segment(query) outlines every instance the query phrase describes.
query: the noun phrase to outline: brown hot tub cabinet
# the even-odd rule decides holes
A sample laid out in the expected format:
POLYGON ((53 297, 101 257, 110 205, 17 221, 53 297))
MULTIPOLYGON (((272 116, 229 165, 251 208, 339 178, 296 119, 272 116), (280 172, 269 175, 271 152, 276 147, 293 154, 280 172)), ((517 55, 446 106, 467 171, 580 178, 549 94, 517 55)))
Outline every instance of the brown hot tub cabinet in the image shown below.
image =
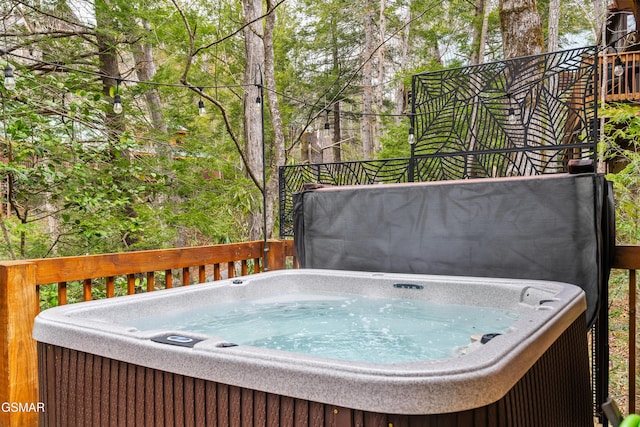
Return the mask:
POLYGON ((305 269, 293 271, 279 271, 190 287, 59 307, 41 313, 35 321, 34 336, 38 342, 41 398, 47 407, 41 418, 42 426, 164 426, 184 425, 203 426, 513 426, 592 426, 590 382, 585 332, 585 298, 581 288, 557 282, 305 269), (520 315, 508 331, 465 355, 405 363, 376 364, 332 359, 246 345, 229 346, 224 337, 174 330, 139 330, 131 326, 135 320, 160 313, 172 313, 214 303, 262 298, 285 298, 289 301, 308 292, 337 292, 387 298, 422 299, 442 304, 460 304, 497 307, 516 311, 520 315), (167 344, 161 341, 171 335, 194 340, 189 346, 167 344), (398 283, 418 285, 420 291, 393 285, 398 283))

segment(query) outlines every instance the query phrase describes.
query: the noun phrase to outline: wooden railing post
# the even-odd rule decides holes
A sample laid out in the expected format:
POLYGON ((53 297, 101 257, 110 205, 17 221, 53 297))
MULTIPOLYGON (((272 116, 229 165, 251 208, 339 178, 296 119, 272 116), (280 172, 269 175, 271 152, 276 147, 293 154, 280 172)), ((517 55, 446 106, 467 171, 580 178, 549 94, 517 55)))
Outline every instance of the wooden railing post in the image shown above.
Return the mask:
POLYGON ((637 412, 636 400, 637 390, 636 379, 638 366, 637 351, 638 338, 637 331, 637 302, 636 298, 637 286, 637 270, 640 269, 640 246, 633 246, 619 245, 615 247, 614 258, 612 264, 612 268, 629 270, 628 307, 628 312, 629 316, 628 323, 629 328, 628 343, 628 413, 633 413, 637 412))
POLYGON ((268 259, 268 263, 267 263, 269 270, 280 270, 286 267, 285 249, 284 242, 280 240, 268 240, 268 247, 269 249, 267 253, 268 259))
POLYGON ((36 343, 32 337, 34 319, 40 310, 36 290, 36 267, 33 263, 17 261, 5 261, 0 263, 0 425, 5 427, 22 426, 38 426, 39 412, 46 410, 39 401, 38 386, 38 367, 36 343))

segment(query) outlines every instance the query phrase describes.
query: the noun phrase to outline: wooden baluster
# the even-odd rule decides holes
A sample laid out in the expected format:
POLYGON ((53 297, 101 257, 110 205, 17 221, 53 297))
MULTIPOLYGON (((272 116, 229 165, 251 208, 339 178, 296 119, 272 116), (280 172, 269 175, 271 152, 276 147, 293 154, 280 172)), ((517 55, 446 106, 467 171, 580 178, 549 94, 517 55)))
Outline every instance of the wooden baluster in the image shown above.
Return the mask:
MULTIPOLYGON (((631 79, 631 86, 630 90, 631 90, 632 99, 635 98, 636 90, 636 76, 637 78, 636 69, 636 57, 635 53, 630 55, 631 61, 631 69, 630 67, 631 76, 630 81, 631 79)), ((629 70, 629 67, 626 68, 629 70)))
POLYGON ((204 265, 200 265, 199 268, 199 283, 204 283, 206 280, 206 270, 204 265))
POLYGON ((172 288, 173 286, 173 279, 172 270, 170 269, 165 271, 165 288, 168 289, 172 288))
POLYGON ((147 291, 150 292, 154 291, 155 285, 155 277, 154 272, 148 272, 147 275, 147 291))
POLYGON ((136 293, 135 288, 135 275, 133 274, 128 274, 127 277, 127 293, 128 295, 132 295, 136 293))
POLYGON ((83 301, 88 301, 92 300, 92 279, 85 279, 83 282, 83 301))
POLYGON ((67 303, 67 282, 62 281, 64 282, 59 282, 57 287, 58 299, 58 305, 66 305, 67 303))
POLYGON ((183 277, 182 278, 182 285, 185 286, 189 285, 190 283, 190 272, 188 267, 184 267, 186 268, 183 268, 182 273, 183 277))
POLYGON ((241 263, 241 276, 245 276, 249 273, 248 272, 247 260, 242 260, 241 263))
POLYGON ((232 278, 235 277, 235 266, 234 262, 228 262, 227 264, 228 278, 232 278))
POLYGON ((254 258, 253 261, 254 261, 253 268, 253 273, 255 274, 260 273, 261 269, 260 260, 260 258, 254 258))
POLYGON ((106 278, 106 298, 110 298, 114 297, 115 293, 114 286, 114 276, 110 276, 106 278))
POLYGON ((220 265, 221 264, 218 263, 214 264, 214 281, 220 280, 221 278, 221 274, 220 265))

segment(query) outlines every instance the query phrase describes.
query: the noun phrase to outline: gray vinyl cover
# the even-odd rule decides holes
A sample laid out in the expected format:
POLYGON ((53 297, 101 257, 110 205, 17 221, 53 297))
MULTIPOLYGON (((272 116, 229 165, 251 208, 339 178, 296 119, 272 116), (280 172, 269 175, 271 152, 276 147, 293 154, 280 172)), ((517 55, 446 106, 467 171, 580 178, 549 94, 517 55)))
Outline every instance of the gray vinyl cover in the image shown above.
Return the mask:
POLYGON ((587 318, 591 324, 595 318, 604 268, 608 269, 604 233, 608 227, 603 222, 608 205, 606 181, 603 176, 594 174, 559 174, 533 177, 484 179, 422 183, 316 188, 296 194, 294 198, 294 225, 297 256, 301 267, 349 270, 551 280, 570 283, 583 287, 587 298, 587 318))

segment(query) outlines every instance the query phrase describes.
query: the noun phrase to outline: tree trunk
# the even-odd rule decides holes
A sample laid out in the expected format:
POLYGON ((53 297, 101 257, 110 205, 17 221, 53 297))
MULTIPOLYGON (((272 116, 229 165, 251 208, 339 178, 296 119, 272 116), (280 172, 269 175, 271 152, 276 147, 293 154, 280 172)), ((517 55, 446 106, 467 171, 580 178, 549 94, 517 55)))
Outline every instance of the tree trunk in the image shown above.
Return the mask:
MULTIPOLYGON (((402 20, 404 27, 400 37, 399 56, 398 61, 400 73, 403 74, 407 66, 408 60, 411 14, 411 1, 409 0, 404 8, 402 20)), ((400 124, 402 114, 407 110, 408 96, 404 81, 400 79, 397 85, 395 99, 396 97, 395 109, 394 114, 396 114, 396 124, 400 124)))
MULTIPOLYGON (((243 99, 244 109, 245 154, 247 159, 247 166, 255 176, 259 176, 263 167, 262 148, 263 141, 262 116, 263 101, 260 86, 264 84, 263 78, 264 64, 263 21, 258 19, 262 14, 262 0, 242 0, 242 7, 246 26, 243 30, 246 59, 244 77, 245 86, 243 99)), ((254 209, 250 216, 249 223, 249 239, 254 240, 259 238, 261 234, 263 217, 259 209, 254 209)), ((260 191, 264 191, 266 183, 262 182, 260 191)))
POLYGON ((607 43, 606 36, 606 24, 608 12, 607 7, 609 1, 603 0, 593 0, 594 12, 594 25, 593 32, 598 45, 605 47, 607 43))
MULTIPOLYGON (((106 29, 114 27, 109 11, 111 7, 108 0, 96 0, 96 40, 99 51, 98 52, 100 72, 103 83, 103 93, 107 98, 111 97, 111 88, 117 85, 121 78, 118 62, 116 39, 107 33, 106 29)), ((109 107, 106 112, 105 119, 107 132, 109 133, 109 140, 113 142, 118 142, 120 134, 125 130, 123 115, 114 113, 109 107)))
MULTIPOLYGON (((489 4, 489 0, 477 0, 475 6, 475 14, 474 18, 472 48, 473 49, 470 61, 472 65, 478 65, 484 63, 484 51, 486 40, 488 24, 489 4)), ((479 101, 479 97, 475 95, 472 109, 469 138, 468 143, 469 151, 474 151, 476 146, 478 134, 478 127, 477 116, 479 101)), ((465 176, 472 178, 477 176, 476 166, 477 160, 475 156, 469 155, 466 161, 466 169, 465 176)), ((471 76, 473 83, 470 89, 482 86, 475 80, 475 74, 471 76)))
POLYGON ((472 52, 470 60, 470 65, 477 65, 484 62, 484 56, 486 41, 488 27, 489 5, 489 0, 476 0, 472 39, 472 52))
POLYGON ((537 55, 543 53, 544 42, 540 16, 538 12, 535 0, 500 0, 499 5, 499 11, 501 26, 501 31, 505 58, 510 58, 533 55, 537 55))
MULTIPOLYGON (((340 141, 342 140, 341 119, 340 111, 341 111, 340 101, 336 101, 333 105, 333 120, 332 161, 335 162, 341 162, 341 145, 340 141)), ((332 72, 333 76, 338 76, 340 72, 340 67, 337 34, 337 24, 335 18, 331 17, 331 23, 332 57, 332 72)))
POLYGON ((560 8, 560 0, 550 0, 549 6, 548 25, 548 29, 547 52, 554 52, 558 50, 559 46, 559 30, 560 8))
MULTIPOLYGON (((118 87, 121 77, 118 60, 117 43, 114 37, 108 34, 105 30, 109 28, 115 28, 111 15, 109 12, 112 8, 108 0, 96 0, 96 40, 99 50, 98 54, 103 84, 103 92, 106 97, 110 97, 111 89, 114 86, 118 87)), ((114 159, 119 155, 124 158, 128 157, 129 153, 116 153, 120 137, 125 130, 125 126, 124 115, 116 113, 110 108, 105 112, 105 127, 109 144, 109 153, 110 159, 114 159)), ((131 202, 129 200, 123 208, 123 214, 129 218, 136 218, 137 214, 131 202)), ((123 238, 124 243, 129 247, 140 241, 140 236, 133 234, 125 234, 123 238)))
POLYGON ((364 64, 362 68, 363 79, 362 108, 362 116, 360 122, 363 158, 368 159, 373 158, 374 144, 374 137, 375 131, 372 117, 374 97, 373 90, 373 66, 372 57, 374 53, 375 45, 375 10, 367 4, 364 16, 365 44, 363 52, 363 58, 364 64))
POLYGON ((267 95, 268 103, 274 137, 272 149, 272 168, 267 186, 266 208, 267 216, 267 229, 266 236, 271 239, 275 221, 275 208, 278 197, 278 167, 284 165, 285 161, 285 139, 282 118, 280 112, 278 100, 276 93, 275 66, 275 58, 273 42, 273 37, 276 20, 276 13, 272 0, 267 0, 267 7, 270 12, 266 17, 264 39, 265 65, 265 85, 268 90, 267 95))
MULTIPOLYGON (((544 47, 544 42, 540 16, 538 12, 535 0, 500 0, 499 7, 504 54, 505 59, 542 54, 544 47)), ((537 73, 530 69, 527 75, 522 75, 519 70, 513 69, 516 75, 508 76, 508 80, 514 82, 515 86, 506 88, 507 92, 505 99, 505 110, 514 111, 508 115, 513 122, 511 135, 515 148, 522 149, 527 143, 527 133, 524 126, 540 126, 540 123, 534 123, 535 118, 531 114, 530 98, 525 97, 528 93, 531 98, 535 99, 535 92, 540 89, 534 86, 543 83, 537 81, 537 73), (526 117, 529 121, 525 122, 526 117)), ((515 151, 512 156, 508 175, 531 175, 537 173, 533 163, 541 156, 540 152, 529 152, 527 156, 523 151, 515 151)), ((534 141, 529 141, 530 145, 534 145, 534 141)))
MULTIPOLYGON (((386 7, 385 0, 380 0, 379 8, 378 31, 378 49, 375 56, 377 64, 377 83, 374 87, 374 100, 375 112, 383 112, 384 87, 381 83, 385 81, 385 76, 386 50, 385 46, 386 32, 386 18, 385 13, 386 7)), ((374 152, 378 152, 382 149, 381 142, 377 131, 374 135, 374 152)), ((375 116, 373 119, 375 129, 380 129, 382 125, 380 116, 375 116)))
MULTIPOLYGON (((147 43, 139 43, 133 46, 133 52, 135 63, 135 67, 137 76, 140 81, 150 81, 154 76, 156 72, 156 67, 153 54, 153 49, 151 45, 147 43)), ((159 94, 155 87, 150 87, 145 93, 145 98, 154 129, 163 133, 167 134, 167 128, 162 111, 162 106, 159 94)), ((150 31, 150 24, 144 20, 143 25, 146 31, 150 31)))
POLYGON ((341 112, 341 107, 340 102, 335 102, 333 105, 333 128, 332 151, 333 156, 332 161, 335 162, 341 162, 341 142, 342 138, 341 125, 341 120, 340 116, 341 112))

